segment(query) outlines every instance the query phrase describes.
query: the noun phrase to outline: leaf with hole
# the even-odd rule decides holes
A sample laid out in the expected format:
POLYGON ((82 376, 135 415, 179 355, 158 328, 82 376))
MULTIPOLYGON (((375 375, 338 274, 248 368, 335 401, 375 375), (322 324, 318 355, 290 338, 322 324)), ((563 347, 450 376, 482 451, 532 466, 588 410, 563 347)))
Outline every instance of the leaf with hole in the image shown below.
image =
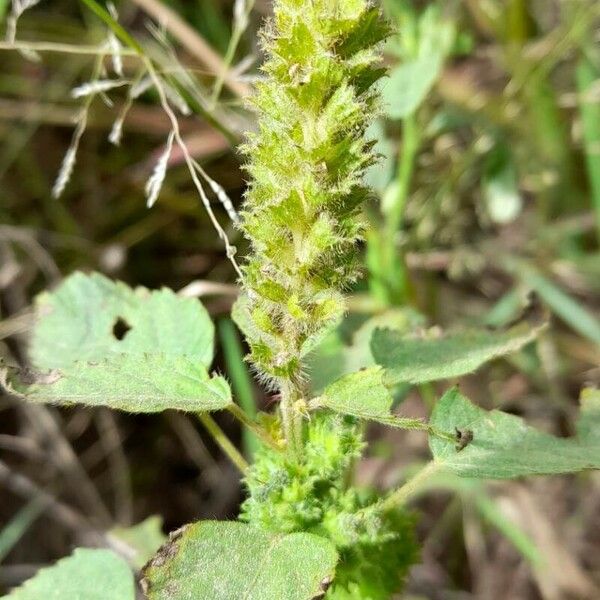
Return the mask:
POLYGON ((160 354, 166 357, 183 356, 209 367, 212 361, 214 349, 214 326, 206 310, 197 299, 180 297, 166 288, 154 291, 141 287, 133 289, 121 282, 113 282, 99 273, 85 274, 77 272, 69 276, 55 291, 42 293, 36 300, 36 323, 29 351, 32 365, 39 370, 61 369, 77 362, 92 362, 101 360, 112 354, 160 354))
POLYGON ((431 424, 439 429, 469 431, 474 435, 471 443, 461 451, 457 451, 453 443, 431 436, 430 447, 436 463, 443 469, 464 477, 502 479, 531 475, 545 475, 567 473, 600 468, 600 394, 592 392, 583 392, 581 413, 576 426, 577 434, 574 438, 559 438, 530 427, 519 417, 496 410, 487 411, 474 405, 454 387, 438 401, 432 413, 431 424))
POLYGON ((37 372, 8 368, 0 369, 0 382, 8 391, 31 401, 56 404, 80 403, 92 406, 106 406, 132 412, 155 412, 170 408, 188 411, 218 410, 232 403, 229 385, 222 376, 209 376, 207 369, 213 359, 214 327, 207 312, 198 300, 180 297, 166 289, 151 292, 144 288, 132 289, 120 282, 113 282, 99 274, 76 273, 66 279, 54 292, 41 294, 36 303, 37 320, 30 348, 30 358, 37 372))
POLYGON ((68 557, 61 559, 53 566, 40 569, 36 575, 6 596, 7 600, 136 600, 135 587, 133 574, 125 561, 111 550, 78 548, 68 557))
POLYGON ((214 600, 309 600, 319 596, 332 580, 338 557, 334 547, 327 539, 308 533, 272 534, 253 526, 238 522, 203 521, 189 525, 175 533, 144 569, 144 586, 149 600, 183 600, 189 598, 198 598, 214 600))

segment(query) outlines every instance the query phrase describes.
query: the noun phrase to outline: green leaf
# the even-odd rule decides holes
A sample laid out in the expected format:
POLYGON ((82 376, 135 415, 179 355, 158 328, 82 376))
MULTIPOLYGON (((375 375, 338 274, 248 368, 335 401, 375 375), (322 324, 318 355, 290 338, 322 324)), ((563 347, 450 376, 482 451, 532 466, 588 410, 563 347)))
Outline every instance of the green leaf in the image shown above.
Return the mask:
POLYGON ((135 600, 135 587, 133 575, 127 563, 114 552, 104 549, 77 548, 71 556, 60 560, 53 566, 41 569, 35 576, 11 592, 6 598, 13 600, 135 600))
POLYGON ((75 273, 64 281, 54 292, 41 294, 36 301, 37 320, 30 348, 31 362, 40 372, 32 372, 10 368, 0 368, 0 386, 30 401, 57 404, 81 403, 92 406, 106 406, 131 412, 158 412, 169 408, 190 411, 218 410, 231 404, 231 391, 223 376, 209 376, 207 369, 212 359, 214 348, 214 327, 207 312, 198 300, 179 297, 168 289, 151 292, 144 288, 132 289, 120 282, 113 282, 99 274, 75 273))
POLYGON ((445 19, 438 7, 432 5, 426 9, 419 20, 418 29, 418 39, 416 47, 405 53, 406 57, 403 63, 391 71, 388 79, 383 81, 382 92, 384 102, 387 106, 387 115, 394 119, 403 119, 414 113, 423 102, 440 76, 445 59, 451 51, 456 35, 455 27, 453 23, 445 19))
POLYGON ((366 171, 363 180, 366 186, 371 188, 377 192, 379 196, 382 196, 389 184, 394 172, 395 155, 395 145, 387 136, 382 118, 374 121, 367 131, 366 136, 374 142, 373 151, 379 158, 377 162, 369 167, 366 171))
POLYGON ((558 438, 527 426, 521 418, 497 410, 487 411, 474 405, 455 388, 448 391, 435 406, 430 424, 442 430, 472 430, 473 441, 461 451, 457 451, 453 443, 431 436, 430 445, 436 463, 442 468, 464 477, 502 479, 531 475, 570 473, 583 470, 600 468, 600 438, 596 435, 600 426, 600 394, 589 392, 584 395, 579 422, 577 426, 578 436, 574 438, 558 438))
POLYGON ((209 367, 213 357, 214 327, 206 310, 197 299, 179 297, 169 289, 151 291, 141 287, 134 290, 121 282, 114 282, 97 273, 88 275, 78 272, 70 276, 54 291, 41 294, 36 301, 37 322, 34 331, 29 352, 32 363, 39 370, 60 369, 76 362, 98 361, 112 354, 160 354, 168 358, 184 356, 209 367), (118 340, 120 326, 124 335, 118 340))
POLYGON ((402 308, 393 308, 373 316, 357 325, 352 323, 352 319, 348 316, 341 325, 329 333, 307 357, 307 364, 311 377, 311 388, 315 394, 319 393, 329 384, 344 375, 375 364, 370 346, 370 341, 375 328, 387 327, 407 333, 422 325, 424 321, 422 316, 412 309, 402 308), (347 344, 344 338, 350 338, 347 344))
POLYGON ((433 54, 420 57, 402 64, 391 71, 388 79, 382 83, 382 93, 383 101, 386 107, 386 114, 393 119, 401 119, 409 116, 416 111, 432 88, 439 77, 443 63, 442 57, 437 54, 433 54))
POLYGON ((37 374, 13 368, 0 369, 0 387, 31 402, 49 403, 61 405, 79 403, 91 406, 104 406, 136 413, 151 412, 173 409, 196 412, 222 409, 231 404, 231 391, 225 379, 220 376, 209 377, 205 367, 183 356, 168 358, 162 355, 139 355, 115 354, 96 363, 77 362, 70 366, 44 374, 37 374))
POLYGON ((152 557, 156 553, 167 538, 162 531, 162 517, 153 515, 134 526, 128 527, 115 527, 110 531, 110 535, 127 544, 135 553, 131 560, 133 564, 136 568, 141 569, 152 557))
POLYGON ((311 408, 325 407, 341 413, 369 420, 373 420, 388 425, 403 428, 427 429, 427 425, 422 420, 398 417, 391 413, 393 399, 388 388, 383 384, 384 372, 381 367, 375 366, 344 376, 325 388, 323 394, 309 403, 311 408))
POLYGON ((337 561, 337 554, 332 544, 324 538, 309 533, 272 534, 250 525, 238 522, 203 521, 185 527, 178 531, 145 568, 143 584, 149 600, 183 600, 189 598, 217 600, 309 600, 318 596, 332 579, 337 561))
POLYGON ((518 350, 535 339, 546 324, 531 325, 527 323, 522 323, 505 331, 474 330, 445 335, 444 337, 419 339, 404 337, 402 332, 381 329, 375 330, 371 342, 371 349, 376 362, 386 369, 386 384, 392 385, 404 382, 415 384, 461 376, 472 372, 486 362, 518 350))

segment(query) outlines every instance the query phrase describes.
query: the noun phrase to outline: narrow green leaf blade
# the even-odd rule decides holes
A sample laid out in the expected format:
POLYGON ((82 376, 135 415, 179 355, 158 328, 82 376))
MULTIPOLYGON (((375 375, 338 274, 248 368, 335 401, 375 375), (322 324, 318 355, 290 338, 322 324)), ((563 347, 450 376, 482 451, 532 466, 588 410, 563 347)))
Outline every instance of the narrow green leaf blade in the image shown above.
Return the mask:
POLYGON ((560 474, 600 468, 600 439, 592 433, 598 430, 600 418, 600 396, 589 395, 583 403, 578 428, 579 436, 574 438, 558 438, 527 426, 521 418, 495 410, 489 412, 474 405, 455 388, 445 393, 432 412, 431 425, 447 431, 470 429, 473 433, 473 441, 461 451, 457 451, 454 443, 430 435, 430 447, 436 462, 442 467, 460 476, 478 478, 505 479, 529 475, 560 474))
POLYGON ((253 526, 238 522, 204 521, 187 526, 175 534, 144 569, 144 584, 149 600, 183 600, 189 598, 204 598, 212 600, 309 600, 316 597, 333 577, 338 554, 327 539, 307 533, 271 534, 253 526))
POLYGON ((225 379, 220 376, 210 377, 205 367, 183 356, 167 358, 161 355, 151 355, 115 354, 97 363, 77 362, 70 366, 41 375, 10 368, 0 369, 0 387, 5 387, 9 392, 24 397, 27 401, 64 405, 78 403, 90 406, 104 406, 136 413, 161 411, 169 408, 193 412, 223 409, 231 403, 231 391, 225 379))
POLYGON ((407 429, 424 429, 428 426, 421 420, 395 416, 391 412, 393 400, 389 390, 383 383, 384 372, 381 367, 376 366, 343 376, 330 385, 326 387, 322 395, 313 401, 312 407, 325 407, 340 413, 378 422, 391 426, 407 429))
POLYGON ((461 376, 472 372, 486 362, 518 350, 535 339, 545 325, 532 325, 522 323, 505 331, 474 330, 451 334, 438 338, 423 339, 407 338, 401 332, 385 329, 375 330, 371 342, 371 349, 376 362, 386 369, 386 384, 391 385, 402 383, 420 384, 431 381, 461 376))
POLYGON ((37 320, 29 352, 32 363, 39 371, 67 367, 78 361, 98 361, 113 353, 161 354, 168 358, 175 356, 186 356, 209 367, 213 357, 214 327, 206 310, 197 299, 180 297, 168 289, 152 291, 140 287, 134 290, 120 282, 114 282, 96 272, 89 275, 77 272, 70 276, 54 291, 41 294, 36 301, 37 320))
POLYGON ((35 576, 11 592, 6 598, 12 600, 127 600, 135 600, 135 591, 133 574, 125 561, 112 551, 104 549, 77 548, 71 556, 60 560, 53 566, 41 569, 35 576))
POLYGON ((217 376, 210 377, 207 370, 212 360, 214 348, 214 326, 202 304, 195 299, 179 297, 168 289, 150 291, 144 288, 132 289, 120 282, 114 282, 99 274, 74 273, 52 292, 40 294, 36 302, 37 321, 30 347, 30 359, 39 374, 17 369, 0 369, 0 385, 30 401, 58 404, 82 403, 91 406, 106 406, 133 412, 155 412, 169 408, 192 411, 217 410, 231 404, 231 392, 224 378, 217 376))

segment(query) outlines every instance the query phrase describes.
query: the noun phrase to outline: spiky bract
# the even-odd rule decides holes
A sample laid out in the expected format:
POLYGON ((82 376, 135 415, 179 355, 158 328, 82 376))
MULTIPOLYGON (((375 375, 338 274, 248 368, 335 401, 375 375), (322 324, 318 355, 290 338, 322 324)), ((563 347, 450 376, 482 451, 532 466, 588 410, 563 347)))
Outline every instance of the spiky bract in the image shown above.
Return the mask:
POLYGON ((259 114, 259 131, 250 137, 244 151, 250 159, 247 167, 251 180, 245 203, 242 227, 252 246, 252 253, 244 269, 250 332, 251 360, 259 371, 271 380, 286 380, 297 386, 302 379, 302 359, 310 342, 344 311, 342 292, 357 276, 355 249, 362 227, 358 212, 369 191, 361 184, 364 171, 374 160, 370 144, 363 135, 376 111, 376 96, 371 87, 383 75, 383 69, 377 68, 377 45, 389 33, 377 10, 365 0, 277 0, 273 18, 263 34, 263 45, 268 58, 263 68, 267 76, 258 86, 253 102, 259 114))

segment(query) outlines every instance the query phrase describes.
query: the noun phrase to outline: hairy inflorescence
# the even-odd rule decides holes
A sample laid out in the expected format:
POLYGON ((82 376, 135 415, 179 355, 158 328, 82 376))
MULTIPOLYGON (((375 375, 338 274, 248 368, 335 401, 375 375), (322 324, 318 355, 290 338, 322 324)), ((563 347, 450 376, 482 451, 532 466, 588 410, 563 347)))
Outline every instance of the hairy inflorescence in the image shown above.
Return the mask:
POLYGON ((340 558, 335 579, 325 598, 333 600, 386 600, 401 588, 407 570, 416 557, 416 545, 411 517, 401 509, 373 510, 376 495, 368 490, 361 490, 353 485, 349 473, 354 463, 362 454, 364 444, 361 426, 353 418, 326 414, 315 415, 307 430, 305 443, 303 448, 304 460, 300 463, 268 447, 261 448, 245 480, 249 495, 242 507, 241 519, 266 530, 278 533, 310 532, 330 539, 339 552, 340 558), (370 510, 362 510, 369 505, 370 510))
POLYGON ((252 252, 243 270, 251 349, 250 360, 264 377, 281 385, 289 383, 300 388, 303 381, 303 358, 312 343, 345 310, 342 292, 357 277, 356 244, 361 237, 362 225, 358 210, 369 194, 362 182, 364 171, 375 159, 364 133, 377 109, 377 97, 372 85, 385 73, 378 65, 377 45, 386 37, 388 30, 377 9, 365 0, 277 0, 273 18, 265 29, 262 39, 267 58, 263 68, 267 78, 260 82, 252 102, 258 112, 258 132, 250 136, 244 150, 249 159, 246 168, 251 177, 244 208, 242 228, 251 243, 252 252))

